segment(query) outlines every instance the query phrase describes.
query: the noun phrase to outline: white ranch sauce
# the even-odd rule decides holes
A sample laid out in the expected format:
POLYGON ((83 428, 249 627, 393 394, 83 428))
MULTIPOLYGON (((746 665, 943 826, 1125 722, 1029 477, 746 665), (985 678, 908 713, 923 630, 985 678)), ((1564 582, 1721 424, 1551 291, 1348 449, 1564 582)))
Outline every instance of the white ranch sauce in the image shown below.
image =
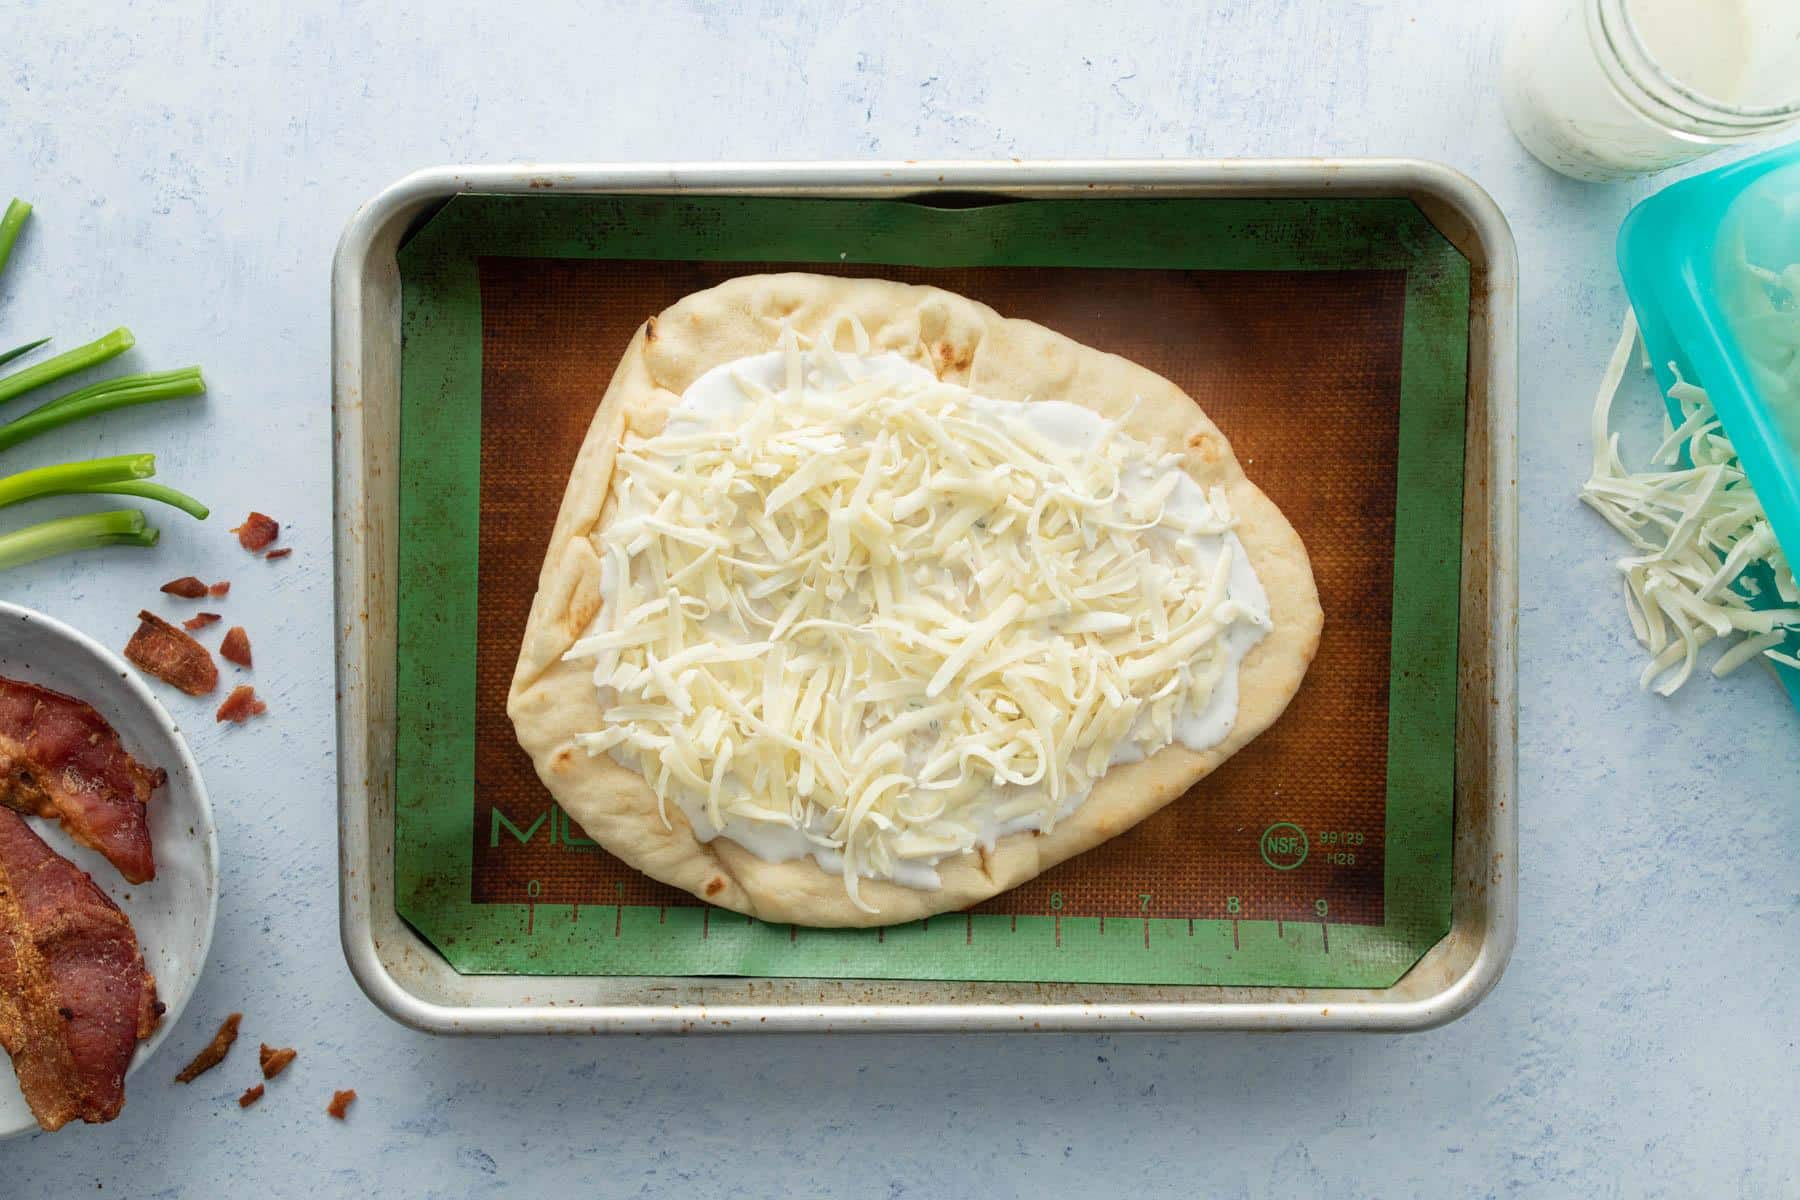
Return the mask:
MULTIPOLYGON (((1188 535, 1157 528, 1139 536, 1184 538, 1212 562, 1227 544, 1233 553, 1227 595, 1253 616, 1233 621, 1219 637, 1229 663, 1202 709, 1182 709, 1175 724, 1176 741, 1196 753, 1214 747, 1229 735, 1237 716, 1238 670, 1243 658, 1270 628, 1268 598, 1236 534, 1188 535)), ((774 391, 785 386, 787 355, 777 351, 721 363, 693 382, 668 414, 668 434, 734 425, 748 401, 737 379, 741 377, 774 391)), ((680 787, 673 797, 703 843, 723 836, 767 861, 788 861, 811 855, 821 869, 836 875, 843 871, 842 855, 809 839, 800 828, 727 814, 721 827, 713 824, 699 795, 680 787)), ((1011 402, 971 396, 971 405, 1003 429, 1021 424, 1064 447, 1079 450, 1093 446, 1105 430, 1104 418, 1086 407, 1061 401, 1011 402)), ((903 383, 935 384, 931 372, 896 355, 862 356, 838 354, 851 378, 887 377, 903 383)), ((974 815, 977 845, 990 849, 1000 837, 1041 828, 1044 822, 1033 814, 1006 820, 993 811, 1010 785, 974 815)), ((1177 480, 1163 507, 1168 513, 1200 521, 1213 513, 1204 491, 1187 473, 1174 469, 1177 480)), ((889 879, 906 886, 925 890, 940 886, 936 865, 950 854, 937 854, 897 861, 889 879)), ((594 631, 607 630, 606 616, 616 611, 617 582, 609 556, 603 568, 601 617, 594 631)), ((1149 492, 1161 476, 1139 465, 1125 475, 1120 489, 1127 497, 1149 492)), ((1119 743, 1110 760, 1114 765, 1141 760, 1143 755, 1128 737, 1119 743)), ((1057 819, 1073 813, 1088 796, 1086 789, 1069 796, 1057 819)), ((809 383, 818 381, 818 369, 806 355, 809 383)))

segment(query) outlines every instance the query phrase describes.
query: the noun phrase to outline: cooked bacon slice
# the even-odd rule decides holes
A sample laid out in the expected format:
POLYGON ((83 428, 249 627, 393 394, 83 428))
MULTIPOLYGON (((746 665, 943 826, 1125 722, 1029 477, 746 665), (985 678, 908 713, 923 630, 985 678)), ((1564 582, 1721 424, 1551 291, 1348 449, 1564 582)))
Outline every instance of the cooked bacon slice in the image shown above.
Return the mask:
POLYGON ((176 1081, 185 1084, 217 1066, 223 1061, 237 1038, 242 1016, 241 1012, 233 1012, 224 1020, 212 1040, 176 1075, 176 1081))
POLYGON ((261 1099, 265 1091, 264 1085, 259 1083, 245 1090, 238 1100, 240 1108, 247 1108, 261 1099))
POLYGON ((154 790, 167 779, 164 770, 137 761, 123 747, 117 734, 97 711, 83 701, 27 682, 0 677, 0 805, 31 815, 58 819, 71 838, 101 853, 133 884, 154 879, 155 868, 147 820, 147 804, 154 790))
POLYGON ((249 685, 241 685, 234 688, 216 712, 216 721, 242 724, 251 717, 263 715, 267 710, 266 704, 255 696, 253 687, 249 685))
POLYGON ((341 1121, 346 1119, 347 1112, 350 1104, 357 1099, 357 1092, 353 1089, 335 1091, 327 1110, 330 1116, 341 1121))
POLYGON ((124 1103, 124 1076, 139 1040, 151 1035, 163 1011, 128 919, 83 871, 51 850, 18 814, 0 808, 0 1043, 11 1056, 23 1095, 42 1129, 52 1132, 74 1118, 96 1124, 116 1118, 124 1103))
POLYGON ((209 596, 216 598, 222 598, 228 594, 231 586, 230 581, 226 580, 222 580, 209 585, 207 591, 209 596))
POLYGON ((198 612, 192 617, 182 622, 183 628, 190 631, 196 631, 222 619, 220 614, 209 612, 198 612))
POLYGON ((251 511, 245 522, 231 531, 237 535, 241 546, 245 549, 254 552, 263 550, 276 540, 279 534, 279 524, 271 518, 259 512, 251 511))
POLYGON ((222 657, 231 662, 247 669, 252 667, 252 658, 250 644, 246 632, 242 626, 233 626, 227 632, 222 641, 219 652, 222 657))
POLYGON ((259 1058, 261 1070, 265 1079, 273 1079, 289 1066, 297 1056, 297 1051, 291 1048, 273 1048, 265 1044, 260 1044, 259 1058))
POLYGON ((207 584, 192 575, 176 579, 164 584, 160 589, 161 592, 184 598, 194 599, 204 597, 207 593, 207 584))
POLYGON ((272 549, 264 557, 270 561, 282 559, 292 554, 292 547, 282 547, 284 548, 272 549))
POLYGON ((211 693, 217 687, 218 671, 209 651, 182 630, 146 610, 139 613, 140 624, 125 648, 125 657, 146 672, 191 695, 198 696, 211 693))

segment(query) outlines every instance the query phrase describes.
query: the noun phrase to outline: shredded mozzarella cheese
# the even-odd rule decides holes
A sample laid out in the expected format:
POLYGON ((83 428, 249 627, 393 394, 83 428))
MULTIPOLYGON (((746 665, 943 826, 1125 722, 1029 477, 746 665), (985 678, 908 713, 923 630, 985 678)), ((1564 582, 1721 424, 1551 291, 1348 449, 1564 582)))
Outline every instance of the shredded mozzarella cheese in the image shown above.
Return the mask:
POLYGON ((602 614, 566 657, 592 660, 605 723, 579 741, 641 771, 663 806, 674 799, 705 839, 724 830, 756 850, 762 835, 840 870, 849 896, 863 910, 859 878, 935 885, 934 863, 1016 831, 1053 829, 1113 763, 1145 756, 1177 740, 1184 722, 1223 697, 1234 706, 1236 662, 1269 625, 1266 602, 1238 543, 1223 492, 1205 493, 1181 471, 1179 455, 1159 452, 1123 433, 1124 417, 1104 422, 1087 445, 1018 414, 1074 417, 1073 406, 994 402, 897 360, 862 357, 867 338, 857 328, 859 358, 783 334, 779 371, 738 371, 728 411, 678 406, 656 436, 625 435, 613 479, 615 516, 596 538, 605 566, 602 614))
POLYGON ((1712 674, 1723 677, 1759 655, 1790 666, 1800 665, 1783 647, 1800 622, 1800 587, 1703 389, 1681 379, 1668 392, 1684 416, 1678 427, 1665 416, 1665 437, 1652 462, 1672 469, 1634 473, 1622 463, 1618 435, 1609 432, 1610 410, 1639 334, 1634 315, 1628 312, 1622 336, 1604 375, 1592 417, 1594 450, 1592 473, 1579 495, 1642 553, 1616 561, 1624 581, 1626 609, 1634 632, 1651 656, 1639 684, 1668 696, 1690 679, 1701 648, 1714 639, 1742 638, 1713 662, 1712 674), (1751 607, 1759 592, 1755 567, 1765 571, 1774 588, 1774 605, 1751 607), (1684 449, 1690 466, 1679 466, 1684 449))

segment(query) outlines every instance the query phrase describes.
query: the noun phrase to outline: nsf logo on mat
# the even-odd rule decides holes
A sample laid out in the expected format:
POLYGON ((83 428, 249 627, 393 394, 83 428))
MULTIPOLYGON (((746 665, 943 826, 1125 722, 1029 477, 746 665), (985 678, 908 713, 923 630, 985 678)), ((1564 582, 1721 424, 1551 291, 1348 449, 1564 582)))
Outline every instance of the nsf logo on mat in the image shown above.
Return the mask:
POLYGON ((1307 858, 1309 847, 1307 836, 1301 827, 1291 822, 1276 822, 1263 831, 1259 843, 1260 855, 1267 865, 1277 870, 1291 870, 1300 866, 1307 858))

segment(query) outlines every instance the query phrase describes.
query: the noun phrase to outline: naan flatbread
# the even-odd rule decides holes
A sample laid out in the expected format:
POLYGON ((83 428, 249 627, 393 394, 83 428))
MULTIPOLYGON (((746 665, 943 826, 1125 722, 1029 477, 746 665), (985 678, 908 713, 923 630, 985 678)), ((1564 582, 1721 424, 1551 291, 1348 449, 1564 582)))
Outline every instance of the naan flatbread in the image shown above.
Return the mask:
POLYGON ((867 926, 905 922, 976 904, 1132 827, 1185 792, 1277 719, 1297 690, 1317 647, 1323 618, 1305 547, 1276 506, 1246 478, 1224 436, 1182 390, 1143 367, 941 289, 875 280, 783 274, 742 277, 687 297, 643 325, 624 354, 577 456, 542 569, 507 704, 515 729, 546 787, 589 836, 633 867, 713 903, 769 921, 820 926, 867 926), (1223 487, 1237 521, 1236 531, 1269 598, 1273 628, 1246 656, 1239 669, 1237 719, 1225 741, 1201 753, 1173 744, 1139 762, 1112 767, 1076 811, 1047 832, 1003 836, 992 849, 945 859, 937 865, 942 886, 924 891, 881 880, 863 880, 859 892, 879 913, 866 913, 850 901, 841 875, 823 870, 811 858, 769 863, 724 837, 702 843, 677 805, 668 805, 666 826, 647 780, 605 754, 590 756, 574 739, 603 725, 591 660, 563 661, 562 656, 589 628, 601 604, 601 560, 595 536, 611 517, 610 489, 616 452, 627 429, 653 436, 691 382, 720 363, 775 350, 784 321, 805 337, 827 337, 851 316, 868 331, 872 354, 895 353, 994 400, 1072 401, 1114 418, 1138 400, 1124 432, 1155 447, 1185 449, 1183 467, 1202 487, 1223 487))

